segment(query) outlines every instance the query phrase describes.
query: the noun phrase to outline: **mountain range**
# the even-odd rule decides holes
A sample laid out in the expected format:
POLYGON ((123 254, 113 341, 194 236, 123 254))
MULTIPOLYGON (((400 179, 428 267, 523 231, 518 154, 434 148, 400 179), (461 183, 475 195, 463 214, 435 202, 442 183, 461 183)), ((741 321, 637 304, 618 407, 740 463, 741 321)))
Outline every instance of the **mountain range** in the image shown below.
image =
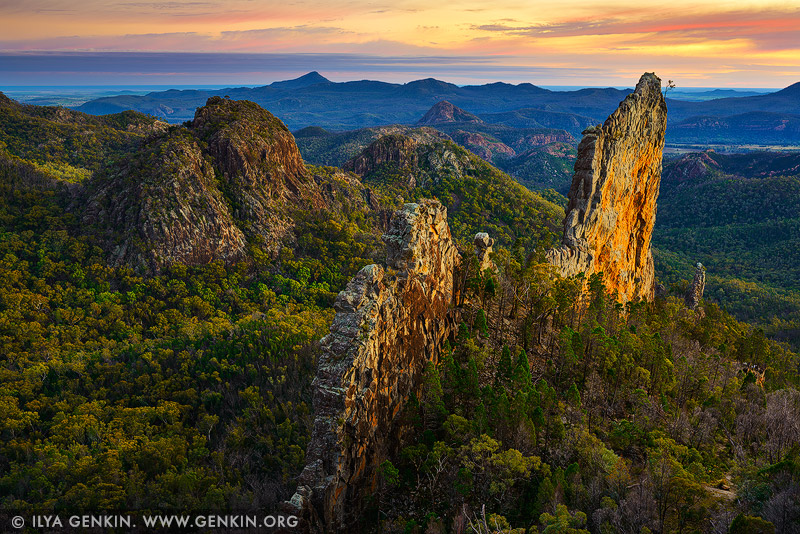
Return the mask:
MULTIPOLYGON (((144 95, 122 95, 95 99, 78 106, 77 110, 96 115, 115 113, 131 109, 175 123, 192 119, 195 109, 212 96, 227 96, 233 99, 247 99, 269 109, 292 130, 313 126, 339 131, 393 124, 414 124, 435 104, 444 100, 485 122, 525 128, 550 127, 565 129, 577 138, 584 123, 600 123, 630 91, 612 88, 590 88, 571 91, 553 91, 527 83, 514 85, 505 83, 460 86, 430 78, 399 84, 368 80, 341 82, 332 82, 317 72, 312 72, 298 78, 255 88, 243 87, 214 90, 173 90, 154 92, 144 95)), ((670 125, 667 132, 667 142, 685 144, 720 143, 743 144, 800 144, 800 82, 777 92, 750 96, 733 96, 696 101, 668 99, 670 125)))

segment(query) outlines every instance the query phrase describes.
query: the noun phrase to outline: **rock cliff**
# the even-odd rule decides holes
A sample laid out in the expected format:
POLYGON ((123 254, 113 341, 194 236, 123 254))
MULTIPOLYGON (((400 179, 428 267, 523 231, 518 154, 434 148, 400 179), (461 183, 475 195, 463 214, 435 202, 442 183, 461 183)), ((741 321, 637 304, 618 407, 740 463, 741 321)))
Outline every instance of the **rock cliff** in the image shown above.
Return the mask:
POLYGON ((174 261, 194 265, 217 260, 236 261, 244 257, 246 237, 260 236, 268 250, 275 251, 290 232, 293 223, 288 211, 295 208, 316 209, 325 206, 324 195, 313 176, 307 172, 291 133, 278 119, 252 102, 213 97, 198 110, 192 123, 152 137, 130 158, 119 167, 107 170, 95 177, 77 208, 86 223, 96 225, 108 233, 113 262, 130 264, 144 270, 157 271, 174 261))
POLYGON ((564 225, 564 233, 561 246, 547 253, 548 260, 565 276, 603 272, 606 285, 623 302, 638 298, 650 300, 654 297, 654 267, 650 244, 656 213, 656 202, 659 191, 662 155, 667 118, 667 109, 661 90, 661 80, 652 73, 645 73, 639 81, 634 92, 626 97, 602 126, 586 129, 579 147, 564 225))
POLYGON ((364 267, 338 296, 335 304, 336 314, 329 335, 322 340, 323 351, 314 383, 314 405, 315 419, 312 438, 306 453, 306 467, 300 477, 298 490, 289 504, 290 510, 306 518, 312 531, 349 532, 378 483, 378 466, 397 450, 407 429, 402 411, 411 394, 418 390, 426 363, 437 361, 440 348, 453 329, 449 310, 455 296, 454 271, 460 260, 447 224, 446 209, 437 201, 424 200, 417 204, 407 204, 393 215, 390 230, 384 237, 387 248, 387 270, 377 264, 364 267))
POLYGON ((390 134, 382 137, 372 143, 360 154, 345 163, 343 168, 356 174, 362 176, 387 163, 392 163, 401 168, 416 168, 418 164, 418 158, 417 149, 419 142, 411 137, 400 134, 390 134))
POLYGON ((221 192, 217 189, 213 164, 203 153, 195 139, 186 132, 177 131, 149 142, 115 174, 104 176, 96 182, 87 203, 82 206, 83 220, 119 234, 112 239, 111 252, 112 262, 117 264, 126 263, 147 270, 158 270, 161 266, 176 262, 188 264, 202 264, 218 259, 230 262, 243 258, 245 247, 245 235, 236 225, 221 192))

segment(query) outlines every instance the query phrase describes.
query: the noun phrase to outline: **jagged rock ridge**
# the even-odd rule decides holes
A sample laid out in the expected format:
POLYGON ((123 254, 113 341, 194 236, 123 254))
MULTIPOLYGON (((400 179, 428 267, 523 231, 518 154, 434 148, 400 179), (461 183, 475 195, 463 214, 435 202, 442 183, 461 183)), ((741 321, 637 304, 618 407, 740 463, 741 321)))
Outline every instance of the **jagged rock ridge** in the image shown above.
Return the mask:
POLYGON ((376 487, 379 464, 397 450, 407 429, 402 422, 403 408, 412 392, 417 392, 427 362, 436 362, 442 345, 453 329, 453 322, 447 319, 455 295, 454 270, 460 262, 446 219, 446 209, 438 201, 424 200, 417 204, 407 204, 394 214, 389 232, 385 236, 388 270, 376 265, 365 266, 338 296, 335 306, 337 312, 329 335, 322 340, 323 351, 314 385, 314 403, 315 419, 312 438, 306 453, 307 465, 299 479, 299 488, 288 507, 312 522, 311 530, 345 533, 358 517, 366 499, 376 487))
POLYGON ((444 174, 455 176, 461 176, 467 171, 474 169, 474 162, 470 161, 469 153, 444 139, 433 136, 391 134, 381 137, 372 143, 359 154, 344 164, 343 169, 363 177, 377 170, 386 164, 392 164, 402 171, 407 180, 407 187, 411 189, 418 186, 422 186, 444 174))
POLYGON ((656 213, 656 202, 660 186, 661 164, 667 118, 667 109, 661 90, 661 81, 654 73, 645 73, 639 81, 634 92, 627 97, 601 127, 586 129, 579 147, 564 225, 564 233, 561 246, 547 253, 548 260, 565 276, 603 272, 606 285, 623 302, 638 298, 653 300, 655 285, 653 259, 650 244, 656 213))
POLYGON ((87 195, 77 206, 86 224, 94 224, 111 234, 112 262, 130 264, 144 270, 155 271, 174 262, 196 265, 216 260, 231 262, 244 258, 246 238, 258 236, 269 250, 276 250, 292 228, 292 223, 286 212, 291 205, 312 209, 324 206, 324 198, 313 178, 307 172, 291 133, 278 119, 252 102, 211 97, 205 106, 198 109, 194 121, 186 127, 177 127, 164 134, 150 138, 137 153, 121 166, 97 176, 89 187, 87 195))
MULTIPOLYGON (((456 293, 454 269, 460 262, 446 220, 446 210, 436 201, 407 204, 394 215, 387 236, 387 270, 373 264, 362 269, 335 301, 336 315, 329 335, 322 340, 322 353, 314 386, 315 423, 298 489, 286 507, 307 519, 310 531, 351 532, 378 480, 378 466, 400 448, 406 428, 401 414, 409 396, 419 388, 425 365, 437 361, 441 345, 453 331, 451 308, 456 293)), ((633 96, 625 100, 602 128, 587 133, 582 144, 582 166, 576 166, 570 214, 565 225, 564 250, 551 251, 550 258, 583 261, 558 264, 567 275, 609 269, 610 286, 625 300, 653 292, 652 261, 649 244, 657 194, 666 112, 658 78, 645 74, 633 96), (638 280, 642 264, 649 279, 638 280), (632 246, 636 254, 631 258, 622 253, 632 246)), ((461 160, 455 150, 433 150, 404 135, 389 135, 377 140, 345 166, 363 177, 381 171, 388 164, 395 167, 411 189, 415 180, 427 180, 424 168, 450 166, 460 174, 474 157, 461 160)), ((478 233, 473 240, 480 268, 493 268, 489 254, 494 241, 486 234, 478 233)))

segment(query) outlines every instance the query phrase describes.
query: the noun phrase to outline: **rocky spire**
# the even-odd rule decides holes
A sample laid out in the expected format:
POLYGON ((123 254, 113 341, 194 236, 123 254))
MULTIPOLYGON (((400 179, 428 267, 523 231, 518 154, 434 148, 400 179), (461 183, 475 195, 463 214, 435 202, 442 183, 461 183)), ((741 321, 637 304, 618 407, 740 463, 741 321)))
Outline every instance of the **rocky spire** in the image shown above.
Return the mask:
POLYGON ((656 202, 659 191, 662 155, 667 118, 667 109, 661 90, 661 81, 654 73, 645 73, 639 81, 634 92, 627 96, 603 125, 585 130, 579 147, 564 225, 564 233, 561 246, 548 252, 548 260, 565 276, 603 272, 606 285, 623 302, 638 298, 650 300, 654 297, 654 268, 650 244, 656 213, 656 202))
POLYGON ((494 241, 488 234, 489 233, 481 232, 476 234, 473 241, 475 254, 478 260, 480 270, 483 271, 487 269, 493 270, 497 268, 490 257, 494 241))
POLYGON ((448 314, 454 295, 454 271, 460 260, 447 223, 446 210, 438 201, 424 200, 418 204, 406 204, 394 214, 385 241, 387 245, 387 270, 377 264, 364 267, 338 296, 335 304, 336 314, 329 335, 322 340, 322 352, 314 385, 314 426, 297 492, 288 504, 288 511, 303 516, 308 530, 323 532, 348 532, 377 484, 380 464, 398 449, 407 430, 402 411, 412 393, 418 391, 427 362, 437 363, 441 346, 454 328, 448 314))
POLYGON ((705 286, 705 268, 699 261, 696 265, 696 269, 693 281, 689 287, 685 296, 685 303, 687 307, 693 310, 696 310, 702 300, 705 286))

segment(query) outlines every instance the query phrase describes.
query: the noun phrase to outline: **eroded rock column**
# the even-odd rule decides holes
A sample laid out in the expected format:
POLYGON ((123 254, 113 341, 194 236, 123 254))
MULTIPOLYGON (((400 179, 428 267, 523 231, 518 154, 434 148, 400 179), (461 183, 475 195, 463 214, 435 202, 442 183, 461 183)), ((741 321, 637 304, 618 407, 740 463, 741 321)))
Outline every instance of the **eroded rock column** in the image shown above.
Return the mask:
POLYGON ((696 310, 700 303, 703 297, 705 285, 705 280, 706 276, 705 272, 705 268, 699 261, 696 265, 695 275, 692 282, 687 291, 685 298, 685 304, 689 309, 696 310))
POLYGON ((564 234, 561 247, 548 251, 547 258, 564 276, 573 276, 581 272, 589 274, 603 272, 606 285, 623 302, 638 298, 654 299, 654 267, 650 244, 656 213, 656 202, 659 192, 662 156, 667 118, 667 109, 661 90, 661 80, 652 73, 645 73, 639 81, 634 92, 627 97, 601 127, 586 129, 579 147, 564 225, 564 234))
POLYGON ((298 490, 289 506, 308 519, 312 531, 343 532, 353 525, 377 485, 380 464, 398 450, 408 429, 403 421, 403 409, 411 394, 418 389, 426 363, 438 360, 441 346, 454 328, 448 314, 454 298, 454 270, 460 261, 446 218, 446 209, 437 201, 424 200, 419 204, 407 204, 393 215, 389 231, 384 237, 387 247, 387 269, 375 264, 364 267, 338 296, 335 304, 336 314, 329 335, 322 339, 322 353, 314 386, 315 423, 306 457, 307 465, 300 477, 298 490))

